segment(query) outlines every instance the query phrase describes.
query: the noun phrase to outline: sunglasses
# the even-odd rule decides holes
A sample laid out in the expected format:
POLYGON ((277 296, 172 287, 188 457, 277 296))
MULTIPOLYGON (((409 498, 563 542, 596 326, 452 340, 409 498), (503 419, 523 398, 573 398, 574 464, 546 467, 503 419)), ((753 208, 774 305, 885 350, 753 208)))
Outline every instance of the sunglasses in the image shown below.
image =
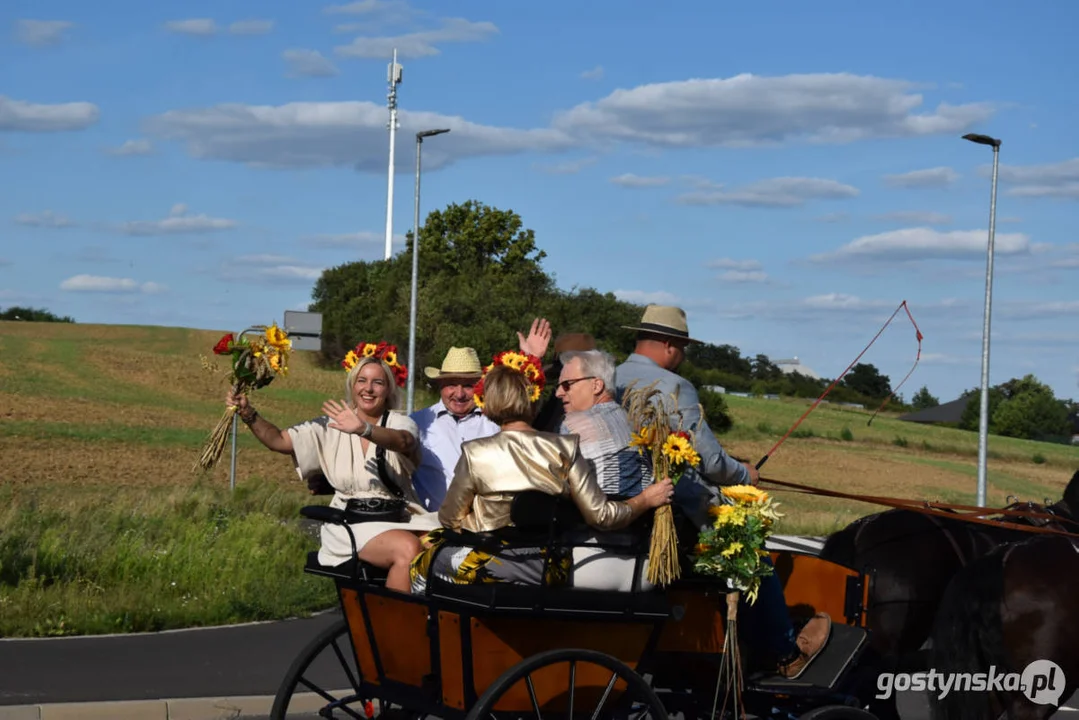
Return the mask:
POLYGON ((577 378, 575 379, 562 381, 558 383, 558 387, 560 387, 563 392, 569 392, 570 388, 576 383, 585 380, 590 379, 594 379, 594 376, 587 376, 585 377, 577 378))

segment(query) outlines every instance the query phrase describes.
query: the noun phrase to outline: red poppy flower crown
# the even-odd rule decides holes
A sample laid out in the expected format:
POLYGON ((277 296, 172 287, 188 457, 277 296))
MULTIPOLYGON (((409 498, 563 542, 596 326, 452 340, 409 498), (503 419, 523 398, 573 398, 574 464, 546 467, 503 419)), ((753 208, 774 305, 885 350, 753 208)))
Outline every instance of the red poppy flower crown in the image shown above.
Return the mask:
POLYGON ((398 353, 396 345, 389 344, 384 341, 377 343, 361 342, 352 350, 347 353, 341 364, 346 371, 350 371, 364 358, 374 357, 386 363, 393 372, 396 384, 400 387, 404 387, 407 380, 407 368, 402 364, 398 362, 398 353))
POLYGON ((499 365, 505 366, 522 373, 529 380, 529 394, 531 403, 538 401, 544 389, 546 380, 541 360, 533 355, 510 350, 501 352, 494 356, 492 363, 483 369, 483 377, 474 387, 474 399, 477 407, 483 408, 484 380, 487 374, 494 366, 499 365))

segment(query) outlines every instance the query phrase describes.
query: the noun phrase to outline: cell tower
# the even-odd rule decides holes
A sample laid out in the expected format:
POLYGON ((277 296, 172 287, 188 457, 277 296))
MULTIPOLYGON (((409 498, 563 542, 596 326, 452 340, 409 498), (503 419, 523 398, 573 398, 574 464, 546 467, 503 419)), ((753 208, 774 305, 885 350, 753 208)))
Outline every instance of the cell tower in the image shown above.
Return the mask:
POLYGON ((387 208, 385 244, 385 259, 389 260, 392 253, 394 176, 395 166, 395 138, 398 127, 397 118, 397 86, 402 82, 403 72, 403 67, 397 63, 397 49, 393 50, 393 60, 388 68, 388 80, 389 90, 388 94, 389 122, 389 158, 387 208))

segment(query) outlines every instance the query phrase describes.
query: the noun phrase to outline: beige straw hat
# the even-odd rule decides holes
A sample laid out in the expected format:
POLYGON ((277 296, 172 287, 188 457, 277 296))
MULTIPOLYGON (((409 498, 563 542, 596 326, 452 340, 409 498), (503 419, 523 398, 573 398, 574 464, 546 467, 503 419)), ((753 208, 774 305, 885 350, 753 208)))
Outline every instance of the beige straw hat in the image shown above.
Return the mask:
POLYGON ((424 371, 425 376, 432 380, 449 377, 458 378, 478 378, 482 376, 482 368, 476 351, 472 348, 463 348, 451 347, 446 355, 440 368, 426 367, 424 371))
POLYGON ((681 339, 691 342, 702 342, 690 337, 685 312, 680 308, 671 306, 653 305, 648 305, 638 326, 623 326, 623 328, 681 339))

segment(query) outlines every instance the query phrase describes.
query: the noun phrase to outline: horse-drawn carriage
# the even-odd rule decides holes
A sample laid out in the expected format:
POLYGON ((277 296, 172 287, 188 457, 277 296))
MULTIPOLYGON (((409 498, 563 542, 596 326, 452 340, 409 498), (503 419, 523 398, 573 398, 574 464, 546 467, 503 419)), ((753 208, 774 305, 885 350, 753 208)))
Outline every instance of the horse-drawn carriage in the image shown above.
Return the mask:
MULTIPOLYGON (((335 580, 343 617, 311 641, 288 671, 274 703, 272 718, 313 717, 432 716, 449 719, 540 717, 721 717, 729 683, 722 682, 726 623, 726 585, 688 572, 668 588, 619 592, 496 583, 461 586, 429 577, 424 594, 407 595, 384 588, 384 573, 356 560, 334 568, 317 565, 317 553, 310 553, 305 571, 335 580)), ((752 718, 873 718, 855 694, 857 662, 866 645, 866 606, 870 576, 802 552, 771 552, 793 618, 826 611, 834 620, 828 645, 797 680, 759 673, 746 675, 739 701, 752 718)), ((529 492, 514 498, 511 527, 499 532, 498 546, 565 547, 577 521, 551 496, 529 492)), ((648 549, 648 523, 623 532, 606 534, 602 547, 637 557, 635 580, 639 578, 648 549)), ((301 513, 311 519, 347 526, 347 512, 325 507, 307 507, 301 513)), ((753 637, 742 633, 742 648, 752 645, 753 637)))

